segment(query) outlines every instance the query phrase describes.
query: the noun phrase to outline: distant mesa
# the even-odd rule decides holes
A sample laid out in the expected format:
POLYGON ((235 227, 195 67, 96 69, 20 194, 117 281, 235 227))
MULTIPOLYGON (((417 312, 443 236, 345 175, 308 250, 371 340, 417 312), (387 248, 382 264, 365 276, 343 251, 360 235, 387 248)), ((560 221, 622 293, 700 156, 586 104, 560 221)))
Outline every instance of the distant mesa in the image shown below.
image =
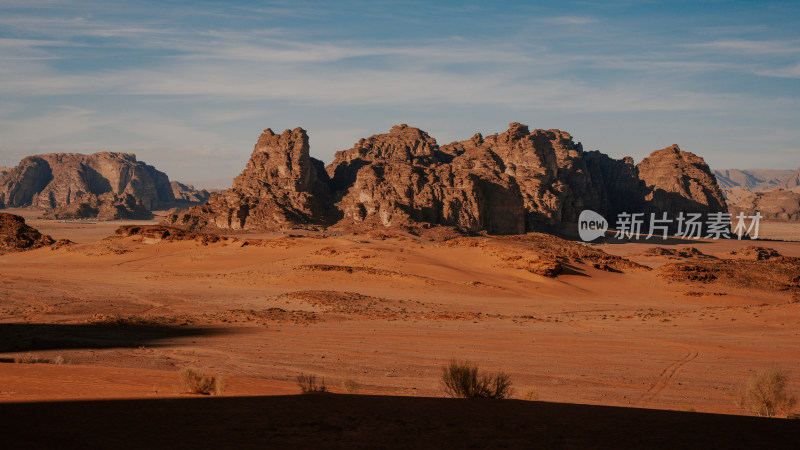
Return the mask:
POLYGON ((92 218, 105 220, 122 219, 152 219, 152 210, 202 203, 208 199, 208 191, 195 191, 192 187, 170 181, 166 174, 136 159, 135 155, 126 153, 101 152, 88 155, 69 153, 53 153, 26 157, 16 167, 0 172, 0 207, 33 207, 47 210, 43 217, 55 219, 92 218))
POLYGON ((441 146, 426 132, 404 124, 395 126, 387 133, 359 140, 351 149, 338 152, 329 167, 310 156, 307 132, 300 127, 277 134, 268 129, 260 136, 244 171, 234 179, 232 188, 221 194, 212 194, 207 203, 167 217, 163 224, 194 230, 276 230, 284 228, 319 228, 328 227, 352 229, 380 227, 407 229, 437 225, 450 226, 466 232, 484 231, 495 234, 518 234, 530 231, 564 231, 563 224, 576 222, 581 211, 589 208, 611 218, 620 212, 722 212, 728 208, 714 176, 702 158, 673 146, 652 153, 637 166, 629 156, 619 161, 597 151, 586 152, 568 133, 558 130, 531 130, 525 125, 513 122, 505 132, 484 137, 477 133, 470 139, 441 146))

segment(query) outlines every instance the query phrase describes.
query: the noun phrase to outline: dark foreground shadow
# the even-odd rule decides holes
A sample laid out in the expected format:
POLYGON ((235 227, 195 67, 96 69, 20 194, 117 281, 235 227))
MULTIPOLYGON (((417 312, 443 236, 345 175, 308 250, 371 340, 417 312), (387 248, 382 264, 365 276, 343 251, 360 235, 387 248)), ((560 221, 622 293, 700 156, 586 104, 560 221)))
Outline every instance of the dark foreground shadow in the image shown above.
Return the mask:
POLYGON ((223 328, 158 325, 117 324, 109 325, 79 324, 56 324, 15 323, 11 324, 0 324, 0 353, 20 352, 46 350, 78 349, 133 348, 141 346, 157 346, 161 340, 205 336, 227 333, 223 328))
POLYGON ((5 448, 113 449, 276 448, 612 448, 672 449, 677 448, 798 448, 800 421, 697 413, 508 400, 457 399, 318 394, 274 397, 204 398, 0 404, 0 435, 5 448))

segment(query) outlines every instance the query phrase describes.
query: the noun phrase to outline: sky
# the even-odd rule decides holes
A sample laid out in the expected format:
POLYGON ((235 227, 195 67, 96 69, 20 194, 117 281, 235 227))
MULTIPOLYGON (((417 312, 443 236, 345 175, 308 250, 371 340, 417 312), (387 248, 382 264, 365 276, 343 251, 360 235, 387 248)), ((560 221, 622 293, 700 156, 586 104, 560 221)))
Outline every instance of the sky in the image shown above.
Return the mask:
POLYGON ((267 127, 279 132, 300 126, 309 132, 311 155, 330 164, 336 151, 352 147, 360 138, 388 131, 395 124, 405 123, 425 130, 441 144, 505 131, 511 121, 537 128, 566 130, 588 150, 600 150, 616 158, 632 155, 637 162, 654 150, 674 144, 703 157, 712 168, 797 168, 800 161, 800 2, 699 1, 354 1, 325 2, 185 1, 0 0, 0 166, 14 166, 25 156, 38 153, 115 151, 130 152, 177 180, 222 188, 244 168, 259 134, 267 127))

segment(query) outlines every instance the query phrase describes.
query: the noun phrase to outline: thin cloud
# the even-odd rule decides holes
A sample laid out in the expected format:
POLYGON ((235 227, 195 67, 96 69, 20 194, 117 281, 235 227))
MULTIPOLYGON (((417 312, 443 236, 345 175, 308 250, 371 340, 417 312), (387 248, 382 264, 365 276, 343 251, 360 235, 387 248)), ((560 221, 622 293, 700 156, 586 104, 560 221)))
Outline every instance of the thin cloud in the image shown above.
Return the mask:
POLYGON ((800 53, 800 42, 796 41, 785 41, 777 40, 765 41, 743 40, 719 40, 710 42, 700 43, 686 44, 687 48, 721 51, 736 53, 751 54, 763 54, 767 53, 772 54, 800 53))
POLYGON ((596 23, 600 21, 594 17, 576 16, 556 16, 542 19, 541 21, 547 23, 558 25, 586 25, 596 23))
POLYGON ((780 78, 800 78, 800 63, 794 64, 796 65, 776 69, 760 70, 755 73, 764 76, 780 78))

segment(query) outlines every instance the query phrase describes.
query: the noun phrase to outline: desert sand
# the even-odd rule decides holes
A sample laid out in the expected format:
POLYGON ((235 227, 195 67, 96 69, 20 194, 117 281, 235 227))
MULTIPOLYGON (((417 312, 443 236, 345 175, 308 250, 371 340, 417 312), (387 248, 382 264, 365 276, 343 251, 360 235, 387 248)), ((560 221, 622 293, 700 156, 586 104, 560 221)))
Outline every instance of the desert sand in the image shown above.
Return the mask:
MULTIPOLYGON (((179 369, 189 367, 226 378, 225 398, 299 394, 296 376, 314 373, 333 393, 409 397, 443 397, 441 369, 451 358, 474 361, 484 369, 508 372, 518 397, 532 390, 540 402, 611 406, 742 415, 733 398, 754 371, 778 364, 789 373, 789 390, 800 393, 800 303, 793 301, 793 292, 754 280, 743 283, 722 278, 709 282, 664 278, 659 266, 682 261, 646 252, 657 245, 671 250, 691 246, 707 257, 733 258, 732 253, 753 245, 768 247, 787 257, 800 257, 800 241, 664 241, 592 244, 588 247, 626 258, 609 260, 610 268, 596 265, 589 256, 565 264, 557 277, 536 274, 542 243, 556 239, 534 234, 511 237, 476 236, 437 241, 410 235, 376 233, 335 236, 320 233, 235 235, 217 242, 163 240, 140 235, 112 236, 121 222, 66 222, 38 220, 34 211, 25 211, 29 224, 58 239, 71 239, 74 245, 0 255, 0 403, 111 399, 188 399, 179 388, 179 369), (39 364, 13 364, 25 355, 39 360, 39 364)), ((797 229, 784 225, 763 228, 781 238, 793 237, 797 229)), ((377 397, 360 397, 368 410, 377 397)), ((555 250, 566 252, 576 244, 558 244, 555 250)))

